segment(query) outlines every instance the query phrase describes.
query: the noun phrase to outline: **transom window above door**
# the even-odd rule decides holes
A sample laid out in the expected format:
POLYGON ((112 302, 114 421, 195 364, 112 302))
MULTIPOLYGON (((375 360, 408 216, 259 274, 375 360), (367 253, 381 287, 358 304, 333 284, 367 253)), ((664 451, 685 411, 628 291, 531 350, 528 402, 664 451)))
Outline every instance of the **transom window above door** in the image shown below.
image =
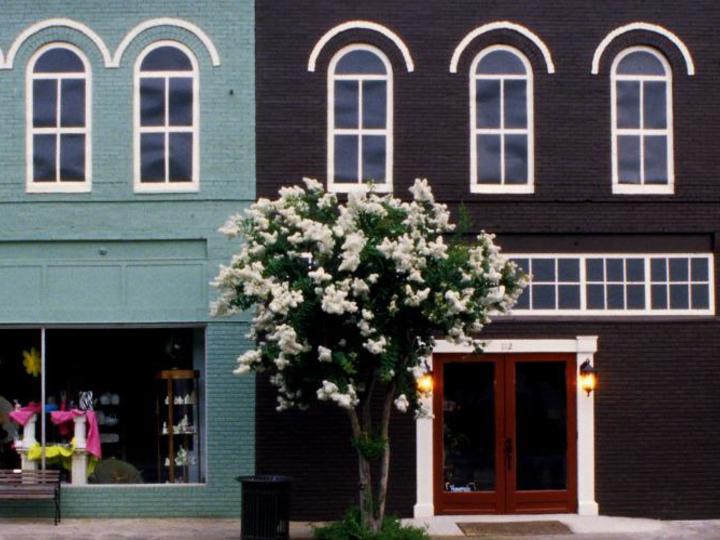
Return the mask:
POLYGON ((328 190, 339 192, 349 192, 367 189, 371 182, 377 192, 392 192, 392 182, 393 131, 392 124, 393 75, 391 65, 386 56, 376 47, 363 44, 354 44, 340 50, 329 63, 328 74, 328 190))
POLYGON ((611 69, 613 193, 624 194, 673 194, 672 76, 668 62, 659 52, 648 47, 632 47, 620 53, 616 58, 611 69))
POLYGON ((528 60, 519 50, 503 45, 498 45, 487 48, 477 55, 470 67, 470 117, 471 193, 532 193, 534 189, 533 128, 533 102, 532 69, 528 60))
POLYGON ((33 57, 28 65, 27 80, 28 106, 27 117, 27 142, 28 152, 26 188, 28 192, 75 192, 90 191, 91 149, 90 135, 91 113, 91 74, 88 61, 76 47, 65 43, 54 43, 41 48, 33 57))

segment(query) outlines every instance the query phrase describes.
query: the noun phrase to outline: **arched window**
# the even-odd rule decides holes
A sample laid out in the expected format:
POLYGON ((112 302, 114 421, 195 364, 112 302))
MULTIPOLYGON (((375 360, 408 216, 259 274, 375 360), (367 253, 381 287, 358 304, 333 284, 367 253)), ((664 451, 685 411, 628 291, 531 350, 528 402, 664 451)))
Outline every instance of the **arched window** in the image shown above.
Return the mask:
POLYGON ((656 50, 646 47, 633 47, 623 51, 615 58, 611 70, 611 90, 613 193, 673 193, 672 92, 672 73, 667 60, 656 50))
POLYGON ((471 193, 532 193, 534 180, 533 137, 533 101, 532 68, 526 57, 519 50, 503 45, 488 47, 477 55, 470 67, 471 163, 471 193))
POLYGON ((393 76, 390 62, 380 50, 372 46, 356 44, 343 48, 331 60, 328 71, 328 190, 346 192, 365 189, 371 181, 379 192, 392 192, 392 169, 393 135, 392 122, 393 76))
POLYGON ((178 43, 164 41, 153 44, 140 55, 135 70, 135 190, 146 192, 169 191, 196 191, 198 187, 198 72, 196 59, 188 48, 178 43))
POLYGON ((90 136, 91 114, 91 73, 88 61, 78 48, 65 43, 54 43, 41 48, 33 57, 28 65, 27 84, 29 103, 27 118, 27 139, 28 151, 26 188, 28 192, 74 192, 90 190, 91 168, 91 145, 90 136))

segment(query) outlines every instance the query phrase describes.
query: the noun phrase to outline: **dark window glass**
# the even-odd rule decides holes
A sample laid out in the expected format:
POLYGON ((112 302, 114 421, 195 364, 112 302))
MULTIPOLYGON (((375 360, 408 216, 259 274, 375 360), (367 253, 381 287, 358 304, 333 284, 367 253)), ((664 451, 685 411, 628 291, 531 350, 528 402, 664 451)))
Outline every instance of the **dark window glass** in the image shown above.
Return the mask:
POLYGON ((538 282, 552 282, 556 281, 555 266, 555 259, 532 259, 532 280, 538 282))
POLYGON ((169 181, 174 182, 188 182, 192 180, 192 159, 193 155, 192 140, 192 133, 169 133, 169 181))
POLYGON ((342 80, 335 81, 334 96, 334 105, 335 127, 340 128, 356 129, 359 128, 358 119, 358 105, 359 83, 356 81, 349 81, 342 80))
POLYGON ((504 74, 525 75, 526 71, 523 63, 516 55, 509 51, 503 50, 496 50, 484 56, 478 64, 476 71, 479 74, 504 74))
POLYGON ((193 122, 193 78, 169 78, 169 124, 172 126, 192 126, 193 122))
POLYGON ((373 52, 366 50, 354 50, 343 55, 336 65, 336 73, 341 74, 387 74, 386 68, 382 60, 373 52))
POLYGON ((651 285, 651 297, 652 309, 667 309, 667 287, 664 285, 651 285))
POLYGON ((642 75, 665 75, 665 70, 663 65, 656 56, 646 51, 636 51, 626 55, 620 62, 617 67, 617 73, 621 74, 642 75))
POLYGON ((617 128, 640 128, 640 83, 637 81, 617 81, 617 128))
POLYGON ((61 81, 61 125, 64 127, 81 127, 85 126, 85 81, 81 79, 65 79, 61 81))
POLYGON ((657 259, 653 258, 651 261, 651 281, 667 281, 667 264, 666 259, 657 259))
POLYGON ((688 264, 689 260, 685 258, 670 258, 669 263, 670 277, 670 281, 688 281, 688 264))
POLYGON ((555 286, 553 285, 536 285, 538 284, 532 286, 532 299, 533 309, 556 309, 555 286))
POLYGON ((605 293, 603 285, 587 285, 587 305, 588 309, 605 309, 605 293))
POLYGON ((500 135, 479 135, 477 138, 478 181, 482 183, 500 183, 501 176, 500 161, 500 135))
POLYGON ((691 261, 691 275, 693 281, 708 281, 709 277, 708 260, 703 258, 692 258, 691 261))
POLYGON ((620 282, 624 281, 623 266, 623 259, 612 259, 608 258, 610 259, 606 259, 606 276, 607 281, 612 282, 620 282))
POLYGON ((641 179, 640 174, 640 136, 635 136, 624 135, 617 137, 618 141, 618 169, 619 182, 624 183, 639 184, 641 179))
POLYGON ((670 309, 689 309, 689 289, 688 285, 684 285, 670 284, 670 309))
POLYGON ((386 126, 386 114, 387 104, 386 89, 387 85, 385 81, 363 81, 363 123, 362 127, 384 129, 386 126))
POLYGON ((142 77, 140 80, 140 122, 142 126, 161 126, 165 124, 165 79, 157 78, 142 77))
POLYGON ((574 282, 578 282, 580 279, 580 261, 577 259, 558 259, 558 277, 559 281, 574 282))
POLYGON ((709 309, 709 292, 708 285, 691 285, 692 307, 694 309, 709 309))
POLYGON ((626 288, 626 305, 627 309, 636 309, 640 310, 645 309, 645 289, 644 285, 628 285, 626 288))
POLYGON ((160 133, 143 133, 141 136, 141 181, 146 182, 163 182, 165 179, 165 155, 164 134, 160 133))
POLYGON ((580 285, 558 285, 558 305, 559 309, 580 309, 580 285))
POLYGON ((651 184, 666 184, 668 179, 667 160, 667 139, 664 135, 656 136, 644 136, 644 142, 645 146, 644 151, 645 182, 651 184))
POLYGON ((651 129, 664 129, 667 125, 667 113, 666 90, 667 84, 662 81, 645 81, 643 90, 644 96, 644 111, 643 118, 644 128, 651 129))
POLYGON ((190 60, 186 54, 177 48, 172 46, 161 46, 148 53, 143 60, 140 69, 143 71, 192 71, 192 65, 190 60))
POLYGON ((521 271, 525 273, 529 273, 529 260, 527 259, 512 259, 517 265, 521 271))
POLYGON ((33 137, 33 177, 35 181, 56 181, 56 136, 53 134, 35 134, 33 137))
POLYGON ((607 285, 607 309, 624 309, 624 285, 607 285))
POLYGON ((386 140, 384 136, 363 136, 362 144, 363 146, 363 181, 373 181, 376 183, 385 183, 386 152, 385 143, 386 140))
POLYGON ((61 165, 60 176, 60 180, 69 182, 85 180, 85 135, 79 134, 62 134, 60 137, 60 161, 61 165))
POLYGON ((358 137, 354 135, 336 135, 334 141, 334 178, 336 182, 349 182, 356 183, 358 180, 358 137))
POLYGON ((477 113, 477 128, 500 128, 500 80, 487 80, 481 79, 476 81, 477 87, 476 95, 477 113))
POLYGON ((33 127, 57 127, 57 80, 33 80, 33 127))
POLYGON ((530 288, 525 288, 516 303, 513 307, 513 309, 529 309, 530 305, 529 306, 530 294, 530 288))
POLYGON ((586 279, 589 281, 604 281, 604 263, 603 259, 586 259, 586 279))
POLYGON ((514 80, 510 79, 504 81, 504 102, 505 128, 527 128, 527 80, 514 80))
POLYGON ((42 54, 38 59, 34 67, 34 72, 39 73, 76 73, 85 71, 83 63, 79 56, 75 53, 65 48, 53 48, 42 54))
POLYGON ((644 263, 643 259, 627 259, 625 265, 626 263, 626 277, 627 281, 633 282, 644 281, 644 263))
POLYGON ((506 135, 504 139, 505 141, 505 184, 526 184, 528 180, 528 141, 526 135, 506 135))

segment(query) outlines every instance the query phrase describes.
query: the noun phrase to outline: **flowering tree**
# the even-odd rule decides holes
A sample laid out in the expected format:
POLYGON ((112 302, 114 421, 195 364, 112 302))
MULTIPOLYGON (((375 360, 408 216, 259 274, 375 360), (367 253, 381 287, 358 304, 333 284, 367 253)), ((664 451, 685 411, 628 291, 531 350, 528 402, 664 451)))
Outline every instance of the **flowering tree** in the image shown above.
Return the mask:
POLYGON ((522 291, 524 277, 502 257, 490 234, 481 234, 472 246, 458 241, 446 243, 444 235, 453 230, 446 206, 435 202, 426 180, 415 180, 412 203, 371 193, 351 193, 344 205, 314 180, 304 179, 306 187, 282 187, 278 200, 259 199, 243 215, 232 216, 220 231, 232 237, 240 234, 246 242, 229 267, 222 267, 214 283, 219 289, 219 298, 212 308, 216 315, 232 314, 255 306, 251 335, 256 347, 238 358, 237 374, 266 371, 277 390, 277 409, 306 408, 315 400, 332 402, 347 412, 358 457, 360 481, 359 503, 364 524, 377 532, 384 516, 389 468, 389 422, 393 406, 398 410, 428 416, 415 381, 428 372, 427 358, 433 348, 435 336, 441 335, 459 343, 476 343, 473 338, 490 320, 490 314, 506 312, 522 291), (373 418, 371 403, 377 398, 382 402, 380 418, 373 418), (379 459, 379 480, 373 484, 370 463, 379 459))

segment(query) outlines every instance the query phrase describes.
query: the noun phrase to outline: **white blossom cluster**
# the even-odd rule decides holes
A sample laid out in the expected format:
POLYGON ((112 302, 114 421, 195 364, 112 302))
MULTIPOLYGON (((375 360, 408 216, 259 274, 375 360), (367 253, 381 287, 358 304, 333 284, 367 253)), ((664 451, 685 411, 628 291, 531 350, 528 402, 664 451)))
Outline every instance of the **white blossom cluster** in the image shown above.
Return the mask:
POLYGON ((305 186, 282 187, 277 200, 260 199, 241 215, 232 216, 219 231, 230 237, 240 236, 245 244, 227 267, 223 265, 213 283, 219 291, 212 308, 213 315, 232 315, 255 306, 249 337, 257 346, 239 357, 234 374, 267 370, 278 393, 278 410, 309 405, 310 395, 348 409, 358 406, 371 384, 367 376, 378 376, 383 383, 393 381, 397 390, 393 403, 398 410, 430 415, 414 384, 426 372, 424 356, 431 352, 434 334, 443 333, 456 342, 471 343, 493 313, 507 311, 522 291, 523 280, 501 254, 492 235, 481 233, 474 245, 455 249, 443 236, 454 230, 447 207, 435 201, 427 180, 417 180, 410 190, 414 198, 407 203, 390 195, 379 196, 371 191, 351 193, 343 205, 316 180, 304 179, 305 186))

